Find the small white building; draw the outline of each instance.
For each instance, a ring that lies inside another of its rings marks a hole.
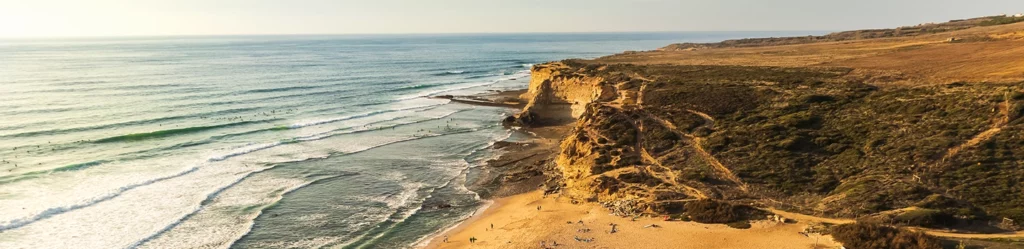
[[[1014,15],[1012,16],[1014,17],[1024,17],[1024,13],[1019,13]]]

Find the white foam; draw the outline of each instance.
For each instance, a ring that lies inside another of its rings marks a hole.
[[[473,88],[486,86],[495,84],[499,82],[499,80],[492,80],[487,82],[479,83],[463,84],[457,85],[453,87],[444,89],[430,91],[426,91],[410,95],[403,96],[398,98],[398,100],[409,100],[413,99],[426,97],[448,92],[468,89]]]
[[[370,139],[360,140],[356,143],[341,143],[328,137],[374,130],[356,128],[309,134],[277,142],[251,143],[210,156],[196,166],[169,176],[140,182],[118,188],[118,193],[111,195],[99,195],[84,205],[78,204],[49,207],[34,216],[25,216],[34,221],[17,225],[16,229],[10,228],[9,235],[25,239],[16,241],[0,241],[0,248],[38,247],[43,248],[84,247],[130,247],[144,245],[174,231],[202,213],[206,204],[265,168],[247,166],[251,164],[271,164],[291,160],[303,160],[311,155],[325,155],[332,152],[356,153],[391,144],[430,137],[441,136],[446,134],[395,134],[367,135]],[[396,121],[391,127],[439,119],[464,110],[451,111],[447,107],[427,112],[442,105],[431,99],[432,105],[405,106],[385,111],[403,117],[398,119],[385,114],[379,118],[363,119],[359,117],[350,117],[351,122],[376,123]],[[91,169],[66,175],[123,174],[125,168],[137,168],[131,173],[152,174],[154,170],[138,166],[159,167],[155,165],[136,164]],[[389,201],[388,208],[407,206],[409,201],[417,200],[414,189],[412,193],[404,191]],[[403,213],[396,216],[403,220],[417,211],[403,208]],[[171,165],[180,165],[180,160],[162,157]],[[20,189],[30,189],[30,181],[19,185]],[[239,229],[226,228],[230,233],[238,235]],[[94,196],[85,191],[72,196]],[[16,207],[21,204],[5,203],[4,207]],[[423,101],[409,101],[401,104],[415,104]],[[310,129],[303,129],[289,132],[302,132]],[[377,114],[369,114],[362,117],[371,117]],[[320,141],[310,145],[305,142]],[[119,184],[114,180],[109,184]]]
[[[393,109],[389,109],[374,111],[366,112],[358,114],[339,117],[321,120],[312,121],[296,123],[288,126],[290,129],[294,129],[318,125],[331,123],[365,117],[386,113],[426,108],[438,106],[448,103],[448,101],[443,102],[445,103],[440,103],[427,105],[423,105],[407,107],[402,107]]]
[[[156,183],[161,181],[178,177],[195,172],[199,167],[191,167],[186,170],[168,176],[160,177],[120,187],[111,192],[104,195],[80,202],[81,203],[64,206],[51,207],[40,212],[32,216],[28,217],[11,220],[0,223],[0,232],[7,230],[14,229],[57,215],[70,211],[91,206],[104,201],[112,199],[127,191],[140,187]]]
[[[274,142],[270,143],[256,144],[251,144],[247,146],[233,150],[234,151],[224,154],[211,156],[207,160],[211,162],[222,161],[232,157],[248,154],[254,152],[263,150],[279,146],[283,144],[282,142]]]

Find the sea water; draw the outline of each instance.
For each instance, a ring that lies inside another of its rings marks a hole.
[[[427,97],[446,94],[467,95],[527,87],[530,65],[568,58],[590,58],[628,50],[650,50],[675,42],[711,42],[725,39],[783,34],[759,32],[695,32],[671,33],[278,36],[94,38],[0,41],[0,248],[184,248],[207,247],[266,248],[403,248],[451,225],[479,207],[480,199],[465,187],[467,171],[495,155],[487,146],[510,135],[498,122],[515,109],[473,106]]]

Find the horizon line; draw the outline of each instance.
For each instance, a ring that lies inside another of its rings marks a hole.
[[[684,31],[679,31],[550,31],[528,32],[438,32],[434,33],[430,32],[390,33],[285,33],[254,33],[248,34],[244,33],[234,34],[154,34],[132,35],[89,35],[81,36],[77,35],[59,36],[0,36],[0,41],[5,40],[60,40],[83,39],[129,38],[161,38],[184,37],[243,37],[274,36],[391,36],[414,35],[504,35],[527,34],[628,34],[633,33],[637,34],[650,33],[690,33],[739,32],[836,32],[833,30],[694,30]]]

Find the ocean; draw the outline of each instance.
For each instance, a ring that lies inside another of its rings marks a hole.
[[[497,155],[487,147],[513,134],[499,124],[501,118],[516,111],[505,108],[473,106],[427,97],[437,95],[467,95],[526,88],[532,64],[569,58],[591,58],[631,50],[650,50],[675,42],[711,42],[735,38],[808,34],[796,32],[691,32],[663,33],[270,36],[94,38],[0,41],[0,236],[1,248],[407,248],[478,210],[482,200],[465,186],[467,173]]]

